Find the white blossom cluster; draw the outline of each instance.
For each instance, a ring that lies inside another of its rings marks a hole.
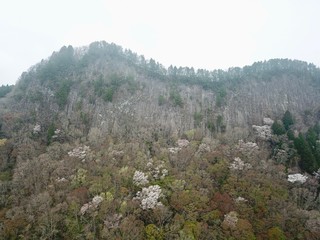
[[[263,118],[263,123],[266,125],[272,126],[272,125],[274,122],[275,121],[270,118]]]
[[[251,151],[258,150],[259,148],[257,144],[258,143],[252,142],[245,142],[241,139],[240,141],[239,139],[238,145],[240,149],[240,150]]]
[[[238,157],[234,158],[234,161],[230,164],[229,168],[235,170],[246,170],[252,168],[252,165],[249,163],[245,163]]]
[[[198,149],[197,153],[201,153],[210,152],[210,147],[205,143],[201,143],[198,148]]]
[[[191,143],[186,139],[179,139],[177,142],[177,143],[180,148],[186,147]]]
[[[313,172],[313,175],[316,177],[314,178],[320,179],[320,168],[316,171],[318,172]]]
[[[178,147],[174,147],[172,148],[168,148],[169,152],[173,154],[175,154],[181,150],[182,149]]]
[[[90,147],[85,145],[82,147],[78,147],[73,149],[73,150],[68,152],[68,154],[70,157],[74,157],[78,158],[82,160],[84,160],[87,154],[90,150]]]
[[[299,173],[295,174],[292,174],[288,175],[288,181],[294,183],[296,182],[301,183],[305,183],[308,178],[308,177],[303,175]]]
[[[116,156],[114,157],[119,157],[123,156],[124,152],[122,151],[113,150],[111,153],[111,155]]]
[[[186,147],[191,143],[188,140],[184,139],[179,139],[177,142],[178,147],[176,147],[168,148],[169,152],[173,154],[175,154],[181,150],[182,148]]]
[[[36,124],[33,129],[33,134],[38,134],[41,130],[41,125],[40,124]]]
[[[162,206],[162,203],[158,201],[161,196],[161,193],[162,191],[160,186],[158,185],[152,185],[150,186],[141,190],[142,191],[137,192],[136,197],[135,196],[134,200],[139,200],[140,202],[140,207],[145,210],[148,209],[153,209],[159,206]]]
[[[98,195],[96,196],[92,199],[92,204],[97,206],[104,200],[103,197],[102,197]]]
[[[249,201],[244,198],[240,196],[234,200],[238,203],[241,202],[245,202]]]
[[[253,130],[255,131],[259,138],[260,137],[262,139],[267,140],[271,138],[272,134],[271,126],[267,125],[260,126],[254,125],[252,125]]]
[[[54,135],[52,137],[53,139],[58,138],[61,132],[61,130],[60,129],[56,129],[54,132]]]
[[[163,179],[168,175],[168,171],[165,167],[164,169],[164,163],[162,162],[158,165],[154,166],[153,161],[151,158],[147,164],[148,171],[150,172],[152,178],[156,180]]]
[[[63,178],[58,177],[56,180],[57,182],[62,183],[63,182],[67,182],[68,180],[66,178],[62,177]]]
[[[237,224],[238,220],[238,214],[234,211],[233,211],[229,212],[230,213],[224,215],[224,220],[223,223],[232,228],[235,228]]]
[[[100,196],[98,195],[94,197],[91,202],[87,203],[82,206],[80,210],[80,214],[83,215],[89,210],[93,210],[97,208],[104,199]]]
[[[157,180],[159,179],[163,179],[164,177],[168,175],[168,170],[164,168],[161,167],[163,166],[158,166],[153,169],[152,170],[152,177]]]
[[[133,181],[134,185],[139,186],[143,186],[149,183],[148,176],[144,173],[141,171],[136,171],[134,172]]]

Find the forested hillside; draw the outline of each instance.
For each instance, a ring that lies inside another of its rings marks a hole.
[[[166,68],[154,60],[105,42],[95,42],[84,48],[63,47],[22,74],[16,86],[0,86],[0,239],[7,239],[320,239],[320,126],[320,70],[314,65],[301,61],[285,59],[274,59],[239,68],[212,71],[174,66]]]

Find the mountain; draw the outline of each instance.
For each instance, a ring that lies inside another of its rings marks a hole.
[[[0,98],[0,180],[1,188],[0,211],[0,236],[5,239],[15,239],[19,236],[29,239],[210,239],[317,239],[320,233],[319,190],[320,147],[319,143],[320,97],[320,70],[315,65],[300,61],[285,59],[274,59],[239,68],[211,71],[186,67],[164,67],[153,59],[149,60],[117,45],[104,42],[94,42],[85,48],[64,47],[24,72],[10,93]]]

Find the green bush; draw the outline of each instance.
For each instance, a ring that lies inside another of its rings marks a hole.
[[[183,102],[182,98],[180,94],[177,90],[172,90],[170,93],[170,99],[172,102],[174,106],[184,107],[183,106]]]
[[[221,107],[223,105],[225,98],[226,94],[226,90],[225,89],[222,89],[218,90],[218,92],[216,96],[216,105],[217,107]]]
[[[281,122],[277,121],[275,121],[272,125],[272,127],[271,127],[274,134],[278,135],[282,135],[286,133],[286,130]]]
[[[215,121],[209,120],[207,122],[207,127],[210,131],[211,132],[213,133],[217,130],[216,129],[214,122]]]
[[[301,160],[300,160],[299,164],[302,170],[308,172],[308,173],[312,173],[317,170],[317,163],[311,147],[302,134],[300,134],[299,137],[294,140],[294,145],[297,150],[299,155],[300,155]]]
[[[195,127],[199,127],[203,118],[203,114],[202,116],[201,112],[195,112],[194,115],[194,123]]]
[[[114,94],[114,89],[112,88],[109,88],[105,89],[105,91],[103,95],[103,100],[107,102],[112,102]]]
[[[67,81],[61,81],[57,90],[56,91],[55,96],[58,104],[61,110],[67,103],[68,97],[70,92],[72,83],[71,82],[66,80]]]
[[[158,98],[158,105],[161,106],[165,104],[165,99],[163,95],[160,95]]]
[[[292,114],[287,110],[284,115],[282,119],[283,124],[286,130],[289,130],[290,126],[294,124],[294,120]]]
[[[50,125],[47,132],[47,144],[49,145],[51,143],[52,139],[53,135],[54,137],[55,128],[53,123],[51,124]]]
[[[29,100],[33,103],[38,102],[42,102],[44,97],[42,92],[38,91],[34,91],[36,92],[33,92],[29,95],[28,96]]]

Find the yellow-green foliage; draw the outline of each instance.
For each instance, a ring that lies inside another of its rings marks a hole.
[[[7,139],[3,138],[5,139],[0,139],[0,147],[5,145],[7,141]]]
[[[274,227],[268,230],[268,239],[273,240],[285,240],[286,238],[282,230],[278,227]]]
[[[110,192],[104,192],[106,193],[102,193],[99,195],[105,199],[105,201],[111,202],[112,200],[113,202],[114,197],[112,193]]]
[[[185,136],[186,135],[188,140],[190,141],[194,139],[195,131],[195,129],[191,129],[191,130],[185,132]]]
[[[72,180],[72,185],[75,187],[83,186],[84,182],[85,183],[87,175],[87,170],[80,168],[74,176]]]
[[[183,228],[180,232],[179,235],[180,235],[180,239],[188,239],[192,240],[199,239],[200,234],[201,232],[201,228],[200,223],[193,221],[186,221]]]
[[[150,224],[145,227],[145,232],[148,240],[160,240],[164,239],[163,235],[163,231],[159,229],[153,224]]]
[[[4,172],[0,172],[0,181],[9,181],[10,179],[10,172],[6,171]]]
[[[207,213],[202,216],[202,219],[208,223],[210,225],[216,225],[220,223],[220,218],[222,214],[221,213],[219,210],[214,210],[212,211],[211,211]]]

